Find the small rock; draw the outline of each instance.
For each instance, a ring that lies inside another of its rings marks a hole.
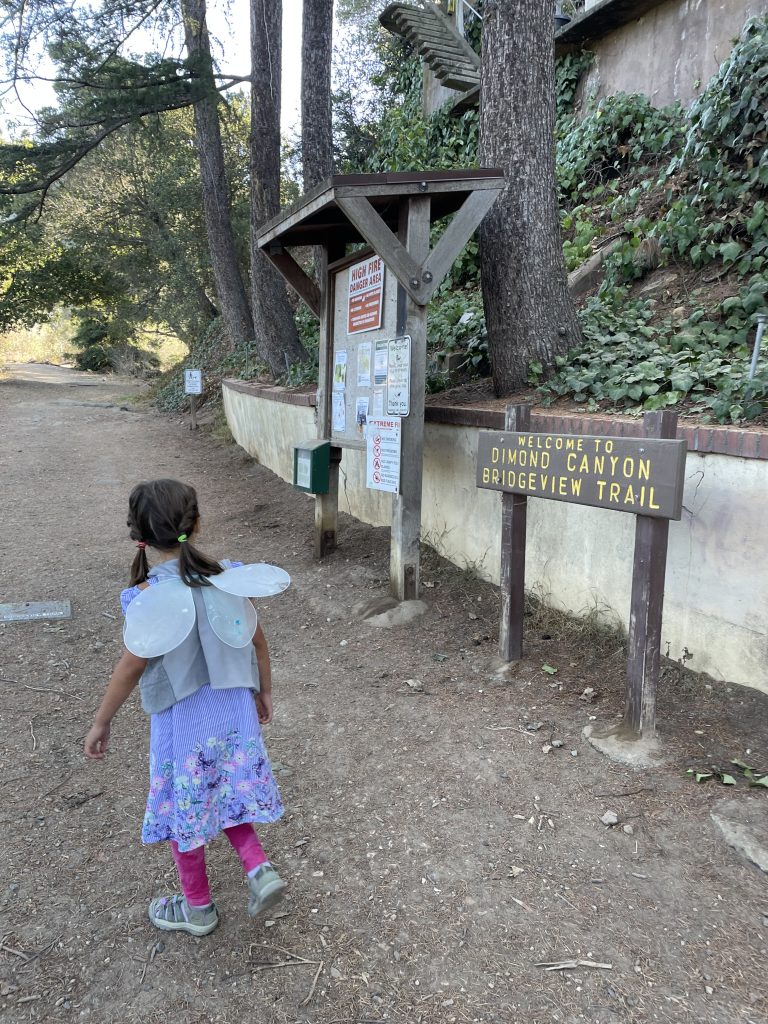
[[[552,749],[552,745],[548,744],[544,744],[542,747],[542,752],[545,754],[549,753]]]
[[[155,949],[158,954],[162,953],[166,950],[166,945],[164,941],[160,940],[155,945]]]
[[[423,682],[420,680],[415,678],[406,680],[406,685],[415,692],[423,692],[424,690]]]
[[[553,740],[551,746],[557,749],[564,747],[564,742],[560,740]]]
[[[537,721],[533,721],[525,724],[526,731],[532,732],[536,732],[540,730],[543,726],[543,722]]]
[[[631,824],[625,824],[623,827],[623,832],[628,835],[634,835],[634,829]]]
[[[580,696],[580,700],[590,703],[593,701],[595,695],[595,691],[593,687],[586,687]]]
[[[619,821],[617,813],[612,810],[607,810],[599,820],[607,827],[611,827],[617,825]]]

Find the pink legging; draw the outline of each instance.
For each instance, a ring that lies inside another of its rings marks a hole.
[[[187,852],[180,852],[177,842],[172,840],[171,845],[173,857],[177,867],[183,892],[190,906],[205,906],[211,902],[211,898],[205,863],[205,845],[201,846]],[[239,857],[246,874],[269,860],[252,825],[247,823],[227,828],[223,830]]]

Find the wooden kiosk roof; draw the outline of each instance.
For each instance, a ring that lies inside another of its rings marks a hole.
[[[335,175],[327,179],[262,226],[257,239],[259,247],[263,249],[273,244],[289,247],[334,243],[344,245],[367,241],[341,208],[336,200],[366,198],[392,232],[397,232],[402,202],[412,196],[429,195],[431,199],[430,220],[434,221],[457,211],[474,191],[491,189],[497,192],[503,185],[503,173],[498,169],[480,168],[469,170],[402,172],[371,174]]]

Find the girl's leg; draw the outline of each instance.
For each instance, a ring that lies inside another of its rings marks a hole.
[[[149,908],[149,918],[156,927],[166,930],[182,930],[198,936],[206,935],[215,929],[219,922],[218,912],[211,900],[205,864],[205,850],[204,845],[189,852],[181,852],[176,842],[171,840],[172,854],[177,867],[184,896],[176,895],[151,900]]]
[[[247,877],[247,881],[250,894],[248,911],[251,916],[258,916],[279,903],[286,885],[271,865],[251,824],[242,824],[223,830],[240,858]]]
[[[190,907],[208,907],[211,903],[211,898],[205,863],[205,847],[201,846],[188,852],[181,852],[176,841],[171,841],[172,854],[178,870],[182,890]]]
[[[245,873],[250,876],[254,874],[258,868],[270,862],[263,848],[253,827],[250,822],[224,829],[225,834],[240,858]]]

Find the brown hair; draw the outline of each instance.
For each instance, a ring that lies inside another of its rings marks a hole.
[[[193,487],[171,479],[159,479],[138,484],[129,495],[129,511],[127,523],[131,538],[162,551],[169,551],[179,547],[179,569],[181,579],[190,587],[209,586],[207,577],[223,572],[221,566],[194,547],[190,540],[179,543],[178,538],[183,535],[191,536],[199,520],[197,495]],[[131,568],[130,586],[135,586],[147,580],[149,568],[144,547],[138,550]]]

